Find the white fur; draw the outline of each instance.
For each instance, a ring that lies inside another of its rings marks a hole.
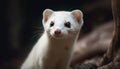
[[[23,64],[21,68],[22,69],[68,69],[70,57],[73,54],[71,53],[75,42],[78,36],[78,35],[83,23],[82,17],[82,13],[80,13],[81,17],[81,21],[79,24],[77,20],[72,13],[72,12],[61,11],[55,12],[51,10],[47,9],[48,13],[49,11],[51,12],[49,17],[48,18],[48,19],[45,23],[45,20],[44,20],[46,16],[44,16],[46,14],[44,10],[43,16],[43,22],[44,30],[45,30],[43,34],[36,44],[33,48],[31,52],[26,60]],[[54,32],[56,29],[60,29],[61,31],[61,33],[60,37],[56,37],[54,34]],[[68,22],[68,20],[71,24],[71,28],[66,28],[64,25],[65,22]],[[51,21],[55,21],[53,22],[55,23],[53,27],[50,27],[50,23]]]

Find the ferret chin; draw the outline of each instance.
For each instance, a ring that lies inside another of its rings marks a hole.
[[[68,11],[54,11],[50,9],[46,9],[43,13],[43,22],[44,32],[42,36],[40,37],[38,41],[35,45],[27,58],[23,64],[22,63],[21,69],[68,69],[69,65],[69,62],[72,54],[72,50],[74,46],[74,44],[79,34],[79,32],[83,24],[83,15],[81,11],[79,10],[74,10],[70,12]]]

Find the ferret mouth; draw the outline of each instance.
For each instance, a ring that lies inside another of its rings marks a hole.
[[[61,35],[55,35],[52,37],[59,39],[63,38],[63,36]]]
[[[65,38],[61,35],[54,35],[56,34],[50,36],[56,39],[61,39]]]

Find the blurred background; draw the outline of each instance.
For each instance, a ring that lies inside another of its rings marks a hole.
[[[20,0],[0,0],[0,69],[19,69],[20,66],[27,56],[31,49],[34,45],[37,40],[40,36],[41,35],[39,34],[43,32],[42,21],[42,12],[47,8],[49,8],[56,11],[62,10],[65,11],[71,11],[75,9],[79,9],[83,12],[84,16],[84,25],[81,32],[81,36],[78,38],[82,38],[83,35],[85,35],[89,33],[93,30],[100,25],[107,23],[112,20],[111,1],[109,0],[74,0],[76,1],[70,0],[63,0],[65,1],[59,0]]]

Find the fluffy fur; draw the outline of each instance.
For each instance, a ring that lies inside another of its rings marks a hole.
[[[72,54],[72,50],[75,42],[78,36],[78,35],[83,23],[83,15],[81,11],[79,10],[75,10],[70,12],[64,11],[55,11],[48,9],[46,9],[43,13],[43,20],[44,32],[42,36],[41,37],[35,45],[29,55],[25,61],[22,65],[21,69],[68,69],[69,63],[70,58]],[[58,33],[55,33],[56,32]]]

